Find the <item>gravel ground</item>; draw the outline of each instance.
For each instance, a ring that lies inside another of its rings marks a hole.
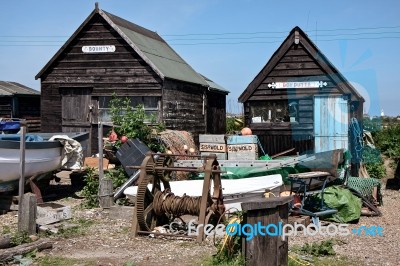
[[[133,238],[130,234],[131,221],[127,219],[116,219],[100,209],[83,209],[79,207],[82,199],[69,197],[58,200],[59,203],[72,206],[73,210],[73,216],[76,222],[79,218],[94,222],[80,233],[69,238],[56,237],[53,249],[41,252],[39,256],[61,257],[91,263],[90,265],[122,265],[127,262],[132,262],[136,265],[199,265],[204,258],[213,254],[216,250],[210,240],[202,244],[198,244],[191,240],[175,239],[168,238],[164,239],[145,237]],[[342,244],[335,244],[334,248],[338,256],[344,256],[356,260],[358,265],[399,265],[400,257],[400,218],[398,205],[400,194],[398,190],[385,189],[385,184],[382,190],[383,194],[384,206],[380,207],[383,217],[361,217],[359,223],[350,225],[350,229],[357,228],[363,225],[368,226],[379,225],[384,228],[384,236],[359,236],[351,235],[344,237],[333,237]],[[0,231],[16,231],[17,221],[16,213],[8,213],[0,216]],[[289,238],[289,247],[333,238],[331,237],[316,236],[312,237],[297,236]],[[80,263],[76,265],[87,265]]]
[[[357,261],[359,265],[400,265],[400,217],[398,205],[400,198],[400,193],[398,190],[382,189],[383,194],[384,206],[379,208],[383,215],[380,217],[368,217],[362,216],[357,224],[349,224],[349,230],[363,226],[381,226],[383,229],[383,236],[367,236],[363,235],[359,236],[353,234],[343,237],[316,236],[310,237],[298,236],[289,238],[289,246],[300,245],[308,243],[331,239],[339,240],[339,244],[335,245],[334,248],[337,254],[351,258]]]

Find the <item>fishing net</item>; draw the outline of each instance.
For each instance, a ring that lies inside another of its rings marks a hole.
[[[194,141],[193,137],[190,132],[185,131],[167,130],[159,133],[161,141],[167,149],[173,153],[171,154],[181,154],[182,156],[175,157],[177,160],[194,159],[185,155],[192,154],[198,154],[198,151]],[[177,171],[175,176],[171,178],[178,180],[184,180],[188,179],[189,174],[187,172],[183,172]]]

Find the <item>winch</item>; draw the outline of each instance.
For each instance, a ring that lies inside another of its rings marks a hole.
[[[134,236],[141,234],[152,234],[152,230],[157,226],[163,226],[184,215],[189,215],[198,216],[198,224],[215,224],[222,219],[225,209],[223,202],[220,167],[215,155],[203,157],[203,165],[199,167],[174,167],[174,158],[181,156],[181,154],[170,154],[148,153],[140,166],[130,166],[129,168],[140,169],[140,174],[137,185],[136,207],[134,213],[133,226]],[[201,197],[192,197],[187,195],[179,196],[174,195],[169,182],[176,171],[183,172],[200,173],[204,173],[204,179]],[[199,242],[204,240],[204,230],[199,230],[199,235],[196,237]],[[186,155],[189,157],[201,157],[197,155]]]

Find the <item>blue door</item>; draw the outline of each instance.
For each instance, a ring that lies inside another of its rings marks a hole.
[[[348,150],[349,144],[348,128],[349,122],[349,107],[347,97],[339,96],[314,96],[314,125],[315,147],[315,152],[320,152],[343,148]]]

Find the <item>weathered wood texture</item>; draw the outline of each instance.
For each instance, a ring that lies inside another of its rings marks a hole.
[[[6,234],[0,237],[0,249],[3,249],[8,248],[12,246],[12,235],[10,234]]]
[[[79,132],[92,131],[92,152],[97,152],[96,146],[97,140],[96,130],[98,118],[98,96],[111,96],[114,92],[119,96],[156,95],[161,95],[162,81],[144,60],[97,14],[91,20],[64,51],[60,57],[48,69],[41,77],[42,99],[41,105],[42,131],[51,132]],[[83,45],[116,45],[116,52],[108,54],[97,54],[81,53]],[[94,105],[89,117],[89,104]]]
[[[273,155],[292,148],[296,148],[293,152],[286,155],[293,155],[298,152],[302,153],[307,152],[312,152],[314,149],[314,138],[312,134],[297,135],[289,129],[285,131],[283,130],[278,130],[274,131],[266,129],[261,130],[253,130],[253,134],[259,135],[258,136],[261,144],[265,152],[269,155]]]
[[[226,95],[220,93],[207,91],[207,133],[214,134],[222,134],[226,133]]]
[[[88,22],[61,54],[41,76],[42,99],[41,104],[42,131],[51,132],[90,131],[92,138],[91,153],[96,152],[98,112],[99,96],[111,96],[114,92],[119,96],[153,96],[162,97],[159,107],[159,120],[164,123],[168,129],[185,130],[192,133],[197,143],[198,134],[205,133],[225,133],[225,95],[210,91],[206,92],[206,87],[177,80],[162,79],[140,55],[124,40],[119,35],[98,13]],[[111,53],[82,53],[83,45],[112,45],[116,46],[116,51]],[[89,105],[93,105],[93,109],[89,113]]]
[[[334,79],[329,75],[325,71],[317,60],[318,55],[309,53],[305,47],[301,43],[297,46],[292,44],[289,49],[283,54],[274,54],[275,58],[281,58],[274,61],[275,65],[270,70],[268,67],[263,69],[263,79],[259,86],[252,93],[244,104],[245,122],[259,137],[262,144],[268,154],[274,154],[292,148],[296,148],[296,151],[301,153],[314,150],[314,103],[313,96],[323,94],[328,95],[342,95],[343,93]],[[277,100],[298,101],[298,117],[296,123],[272,123],[252,124],[250,111],[252,106],[260,102]],[[320,88],[275,89],[269,88],[267,85],[273,82],[291,82],[293,81],[322,81],[327,82],[327,86]],[[358,112],[354,116],[361,120],[363,115]],[[330,74],[337,75],[333,70]],[[269,72],[265,72],[268,68]]]
[[[36,220],[37,204],[36,197],[35,195],[31,193],[27,193],[22,196],[22,201],[19,201],[18,220],[18,231],[21,232],[27,232],[29,235],[36,234]]]
[[[191,132],[196,143],[198,144],[198,135],[206,133],[205,120],[207,110],[204,105],[204,114],[203,111],[203,103],[205,105],[204,88],[199,85],[191,84],[183,82],[174,81],[166,79],[164,83],[164,87],[162,99],[163,113],[163,120],[167,128],[178,130],[185,130]]]
[[[23,255],[35,250],[40,251],[45,249],[52,248],[54,242],[49,239],[45,238],[42,238],[38,240],[37,241],[25,244],[24,244],[14,247],[2,250],[0,254],[0,262],[6,262],[10,260],[15,256],[19,255]]]
[[[242,247],[244,256],[245,256],[246,265],[256,265],[275,266],[288,265],[288,240],[287,238],[283,240],[281,236],[262,235],[258,232],[253,238],[248,240],[244,236]],[[280,197],[276,198],[264,199],[263,201],[242,203],[242,208],[245,212],[244,218],[244,222],[253,226],[259,224],[263,226],[274,225],[278,228],[281,221],[284,224],[288,223],[288,216],[289,210],[288,203],[291,201],[292,197]],[[277,233],[272,226],[267,229],[259,229],[258,231],[266,234],[266,231],[272,233]]]
[[[40,95],[30,96],[17,96],[15,95],[13,96],[0,97],[0,117],[5,118],[23,118],[21,119],[33,118],[40,119]]]

